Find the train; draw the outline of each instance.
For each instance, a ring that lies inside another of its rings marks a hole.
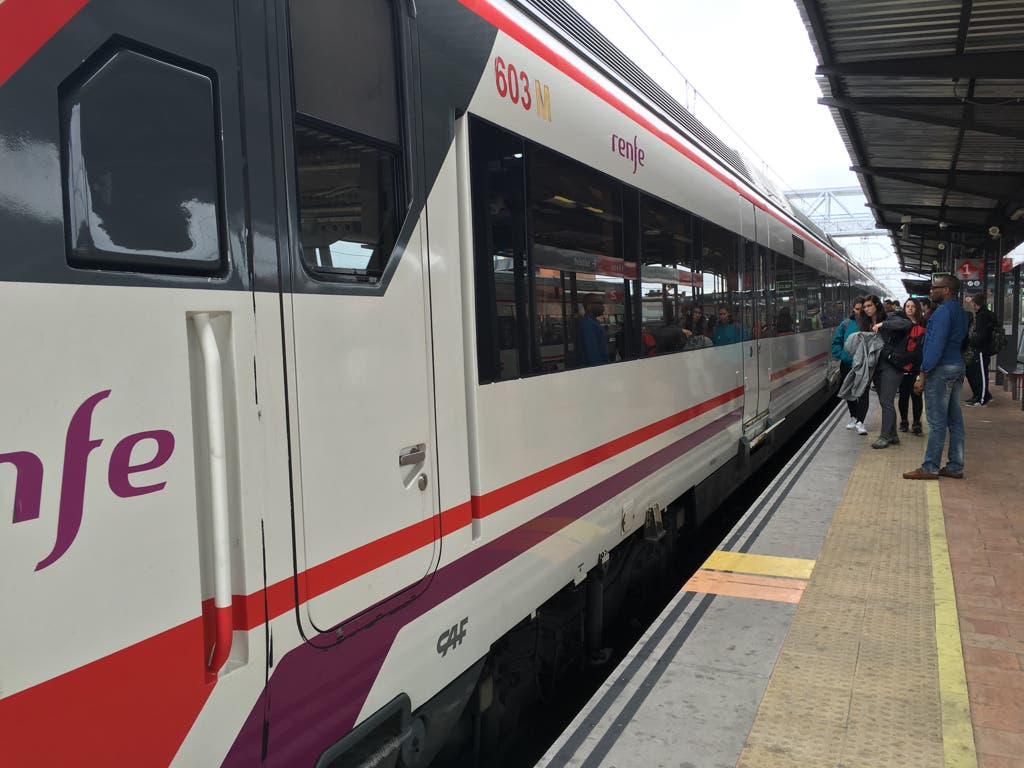
[[[0,541],[0,732],[6,766],[425,766],[442,754],[495,765],[521,714],[571,667],[606,662],[603,634],[662,574],[676,544],[835,392],[838,367],[828,352],[831,334],[857,294],[880,291],[871,275],[785,201],[784,196],[562,0],[178,0],[6,0],[0,4],[0,295],[5,373],[0,388],[0,507],[8,517]]]

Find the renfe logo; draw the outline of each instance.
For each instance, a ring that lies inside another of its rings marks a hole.
[[[636,174],[638,166],[644,167],[645,151],[641,148],[639,148],[635,134],[631,142],[626,138],[611,134],[612,152],[632,162],[633,168],[632,173]]]
[[[110,389],[93,394],[79,406],[71,418],[66,435],[56,541],[52,551],[36,565],[35,571],[42,570],[57,561],[70,547],[78,533],[83,518],[87,465],[89,454],[103,443],[102,439],[93,439],[90,434],[92,414],[99,403],[111,394]],[[172,432],[164,430],[151,430],[130,435],[119,441],[113,449],[108,466],[108,484],[111,491],[122,499],[161,491],[167,482],[138,486],[132,484],[130,475],[158,468],[165,464],[173,453],[175,442]],[[43,472],[43,464],[39,457],[27,450],[0,454],[0,462],[14,465],[16,472],[13,523],[19,523],[40,518]],[[142,464],[131,465],[132,452],[136,445],[149,439],[156,443],[155,457]]]

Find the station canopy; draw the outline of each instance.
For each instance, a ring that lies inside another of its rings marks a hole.
[[[922,275],[951,269],[956,258],[986,259],[991,265],[1024,241],[1024,2],[1017,0],[796,0],[818,58],[817,76],[824,97],[820,102],[830,107],[879,228],[890,231],[902,271]]]

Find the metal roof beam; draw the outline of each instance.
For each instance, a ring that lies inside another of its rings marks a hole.
[[[966,228],[987,227],[993,209],[986,207],[921,206],[893,206],[868,203],[866,207],[875,211],[922,218]],[[947,214],[964,213],[973,212],[985,215],[986,219],[985,223],[981,224],[952,216]],[[886,224],[886,229],[894,225]]]
[[[923,77],[950,78],[1019,79],[1024,76],[1024,53],[1019,50],[983,53],[967,53],[958,55],[913,57],[896,57],[818,66],[816,70],[817,74],[826,76]]]
[[[1024,131],[975,121],[966,117],[957,118],[947,117],[886,106],[873,99],[841,98],[819,98],[817,103],[830,107],[854,112],[872,114],[922,123],[950,127],[1022,140],[1024,140]],[[953,102],[956,106],[963,107],[961,102]]]
[[[885,178],[900,182],[953,192],[957,192],[986,199],[1004,200],[1016,204],[1024,201],[1024,185],[1013,185],[1012,190],[1004,184],[1002,189],[996,189],[984,183],[985,179],[1002,178],[1022,175],[1013,173],[971,172],[958,171],[955,175],[959,178],[953,184],[946,181],[948,171],[925,171],[918,169],[879,168],[863,166],[851,166],[851,171],[871,177]],[[963,176],[978,176],[978,183],[964,183]],[[936,176],[934,181],[927,176]]]
[[[910,167],[906,166],[853,166],[853,170],[860,170],[877,175],[892,174],[909,174],[932,175],[943,177],[948,173],[948,169]],[[1016,179],[1024,179],[1024,171],[991,170],[973,169],[956,170],[957,175],[961,177],[976,177],[980,180],[991,178],[1003,180]],[[985,195],[985,197],[992,197],[992,195]]]

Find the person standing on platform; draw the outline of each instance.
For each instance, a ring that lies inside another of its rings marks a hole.
[[[864,296],[861,300],[862,308],[858,321],[858,329],[848,337],[844,345],[845,352],[852,358],[851,370],[839,389],[839,397],[848,401],[853,401],[855,406],[854,415],[857,420],[855,428],[860,436],[868,435],[868,431],[864,424],[869,407],[870,385],[878,364],[883,344],[880,335],[872,331],[872,326],[884,317],[881,300],[876,296]]]
[[[955,478],[963,478],[965,433],[960,398],[965,372],[961,351],[961,346],[968,332],[969,320],[966,312],[955,297],[961,285],[959,279],[952,275],[943,275],[933,278],[931,298],[935,307],[927,327],[921,371],[915,383],[915,391],[924,393],[925,413],[930,429],[923,463],[918,469],[903,473],[903,478],[913,480],[936,479],[940,476]],[[943,448],[949,431],[948,460],[946,466],[941,465]]]
[[[903,348],[906,337],[913,324],[906,315],[898,309],[888,314],[879,306],[872,319],[871,330],[879,334],[883,342],[883,348],[878,361],[873,379],[882,413],[882,418],[880,435],[872,445],[873,449],[881,449],[901,443],[898,436],[895,403],[903,373],[897,354]],[[870,301],[866,299],[863,306],[866,313]]]
[[[925,328],[922,322],[922,313],[920,305],[916,299],[908,298],[904,304],[904,312],[913,324],[910,330],[905,349],[901,354],[904,372],[900,382],[898,405],[900,416],[900,432],[906,433],[909,429],[916,435],[922,435],[921,418],[923,405],[922,395],[913,391],[913,386],[920,369],[923,356],[923,347]],[[912,405],[913,422],[912,426],[908,424],[908,405]]]
[[[970,298],[974,311],[974,324],[973,331],[969,336],[969,343],[973,358],[966,368],[966,377],[972,392],[972,398],[966,401],[970,406],[985,406],[993,399],[988,387],[988,370],[992,354],[992,344],[994,328],[996,320],[994,313],[986,307],[985,293],[977,293]]]
[[[850,373],[853,361],[851,355],[845,351],[845,344],[848,337],[857,330],[863,302],[862,297],[857,297],[854,301],[852,314],[840,323],[832,339],[831,349],[832,357],[840,361],[839,381],[843,382]],[[845,429],[851,430],[856,428],[858,422],[864,420],[857,415],[857,401],[846,401],[850,416],[850,420]]]
[[[922,315],[921,324],[926,327],[933,310],[931,300],[926,297],[922,297],[919,301],[922,311]]]

